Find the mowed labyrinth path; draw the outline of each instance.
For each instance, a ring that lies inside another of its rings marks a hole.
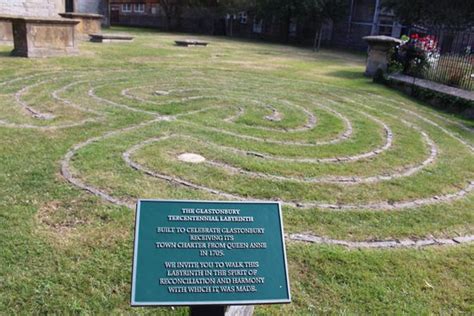
[[[351,88],[324,81],[280,77],[256,70],[235,69],[229,66],[209,67],[204,70],[177,63],[166,65],[164,73],[152,67],[136,69],[92,69],[61,72],[45,71],[3,78],[0,84],[2,103],[9,105],[0,111],[0,126],[21,130],[37,130],[41,133],[77,128],[87,130],[90,125],[108,123],[112,118],[124,115],[138,115],[140,119],[119,128],[113,128],[73,145],[60,162],[60,174],[72,185],[112,203],[133,209],[137,198],[229,200],[279,200],[284,208],[289,240],[311,243],[334,244],[354,248],[378,248],[421,247],[433,245],[455,245],[473,241],[472,215],[474,182],[474,130],[469,126],[428,109],[372,91]],[[182,154],[193,154],[200,159],[194,162],[183,161]]]

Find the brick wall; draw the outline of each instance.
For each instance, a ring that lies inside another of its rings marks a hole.
[[[44,16],[46,17],[51,16],[56,17],[58,13],[65,11],[64,0],[0,0],[0,14],[16,15],[25,16]]]

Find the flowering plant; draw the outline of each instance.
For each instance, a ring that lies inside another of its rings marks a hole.
[[[410,41],[417,47],[422,50],[426,53],[430,54],[431,53],[436,53],[438,50],[438,42],[435,36],[431,35],[427,35],[423,37],[416,33],[415,33],[410,36]]]
[[[399,66],[391,68],[401,68],[403,73],[419,77],[436,61],[439,56],[438,51],[438,42],[435,36],[429,35],[424,36],[414,33],[408,37],[406,36],[402,37],[403,43],[395,49],[392,59],[392,65]]]

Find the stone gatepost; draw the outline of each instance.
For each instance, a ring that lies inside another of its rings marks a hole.
[[[368,43],[368,55],[367,64],[366,68],[365,75],[373,78],[379,68],[385,72],[387,69],[389,61],[391,48],[398,45],[402,43],[402,41],[398,39],[392,37],[386,36],[366,36],[362,38]]]

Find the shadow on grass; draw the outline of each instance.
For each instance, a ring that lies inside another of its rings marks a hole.
[[[0,57],[7,57],[11,56],[11,51],[13,50],[13,46],[1,46],[0,44]]]
[[[363,73],[363,72],[356,70],[337,70],[339,71],[334,71],[326,73],[326,75],[338,78],[349,79],[361,79],[366,78]]]

